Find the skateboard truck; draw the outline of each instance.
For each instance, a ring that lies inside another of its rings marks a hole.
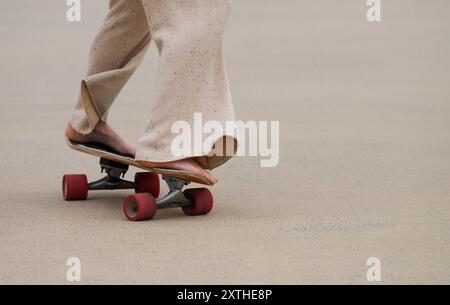
[[[101,172],[106,172],[107,175],[103,178],[99,180],[92,182],[88,184],[88,190],[102,190],[125,189],[135,189],[137,185],[133,182],[122,179],[125,175],[129,168],[128,165],[101,158],[100,160]]]
[[[156,199],[157,208],[159,209],[179,207],[192,205],[188,198],[187,199],[182,190],[184,186],[189,184],[190,182],[166,176],[164,176],[161,178],[165,181],[169,188],[169,193],[161,198]]]
[[[88,190],[103,190],[126,189],[139,189],[139,182],[134,182],[122,179],[130,167],[128,165],[102,158],[100,159],[101,173],[106,172],[106,176],[103,178],[88,184]],[[191,205],[190,201],[185,196],[182,191],[183,187],[189,184],[191,182],[171,177],[163,176],[162,178],[166,183],[169,189],[169,193],[166,195],[156,200],[156,204],[158,209],[179,207]]]
[[[88,184],[88,188],[90,191],[105,190],[115,190],[138,189],[139,185],[139,182],[134,182],[122,179],[125,175],[129,168],[129,166],[125,164],[101,158],[100,161],[101,173],[106,172],[106,177]],[[158,209],[176,208],[191,205],[191,203],[183,193],[183,187],[189,184],[191,182],[171,177],[163,176],[163,178],[169,188],[169,193],[166,195],[156,200],[156,205]]]

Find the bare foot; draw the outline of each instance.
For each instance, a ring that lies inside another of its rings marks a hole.
[[[73,129],[72,125],[68,123],[65,134],[71,140],[83,143],[101,143],[115,150],[120,153],[132,155],[134,156],[136,152],[136,148],[126,142],[105,122],[99,122],[92,133],[85,135],[79,133]],[[139,163],[147,167],[155,167],[165,169],[170,169],[181,170],[194,173],[207,179],[212,184],[218,183],[218,179],[209,172],[201,167],[194,159],[190,158],[191,159],[186,159],[169,162],[155,162],[139,161]]]
[[[86,135],[81,134],[74,130],[70,123],[68,123],[66,128],[65,135],[71,140],[76,141],[82,143],[88,143],[90,142],[103,144],[111,148],[120,153],[134,156],[136,152],[136,148],[129,144],[124,140],[105,122],[100,121],[96,126],[94,130],[90,134]]]
[[[169,169],[181,170],[189,172],[194,173],[205,178],[212,184],[216,184],[219,180],[208,171],[203,168],[193,159],[189,158],[190,159],[185,159],[169,162],[157,162],[137,161],[142,165],[146,167],[156,168]]]

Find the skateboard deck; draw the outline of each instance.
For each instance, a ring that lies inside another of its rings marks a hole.
[[[201,176],[187,171],[167,169],[157,168],[151,168],[143,166],[136,161],[132,155],[122,154],[104,145],[96,143],[80,143],[66,138],[69,147],[75,150],[92,155],[97,157],[102,158],[127,165],[139,168],[151,172],[155,172],[164,176],[170,177],[191,182],[207,185],[212,185],[208,180]]]

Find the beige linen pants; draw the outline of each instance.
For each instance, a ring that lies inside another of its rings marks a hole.
[[[176,135],[170,131],[173,122],[181,120],[189,122],[193,127],[194,113],[201,113],[204,121],[212,120],[220,122],[224,127],[226,121],[234,120],[234,111],[225,68],[223,52],[223,36],[225,24],[230,10],[231,0],[111,0],[109,10],[102,27],[94,41],[90,52],[87,76],[81,81],[81,92],[71,122],[74,129],[82,134],[90,134],[99,121],[106,121],[110,108],[120,91],[132,75],[142,60],[152,39],[155,43],[159,52],[160,58],[156,89],[148,98],[152,97],[149,119],[143,135],[138,142],[136,160],[159,162],[173,161],[193,156],[204,168],[211,169],[218,166],[228,160],[230,156],[213,156],[202,153],[198,154],[192,153],[181,157],[172,155],[171,146]],[[219,139],[226,138],[229,145],[230,139],[235,145],[236,137],[225,130]]]

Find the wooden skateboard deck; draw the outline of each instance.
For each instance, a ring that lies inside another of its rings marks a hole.
[[[155,172],[164,176],[178,179],[191,182],[195,182],[201,184],[208,185],[212,185],[209,181],[203,177],[194,173],[189,172],[180,170],[165,169],[157,168],[151,168],[143,166],[136,161],[132,155],[122,154],[104,145],[96,143],[80,143],[66,138],[69,147],[75,150],[91,155],[101,158],[121,163],[127,165],[136,167],[151,172]]]

